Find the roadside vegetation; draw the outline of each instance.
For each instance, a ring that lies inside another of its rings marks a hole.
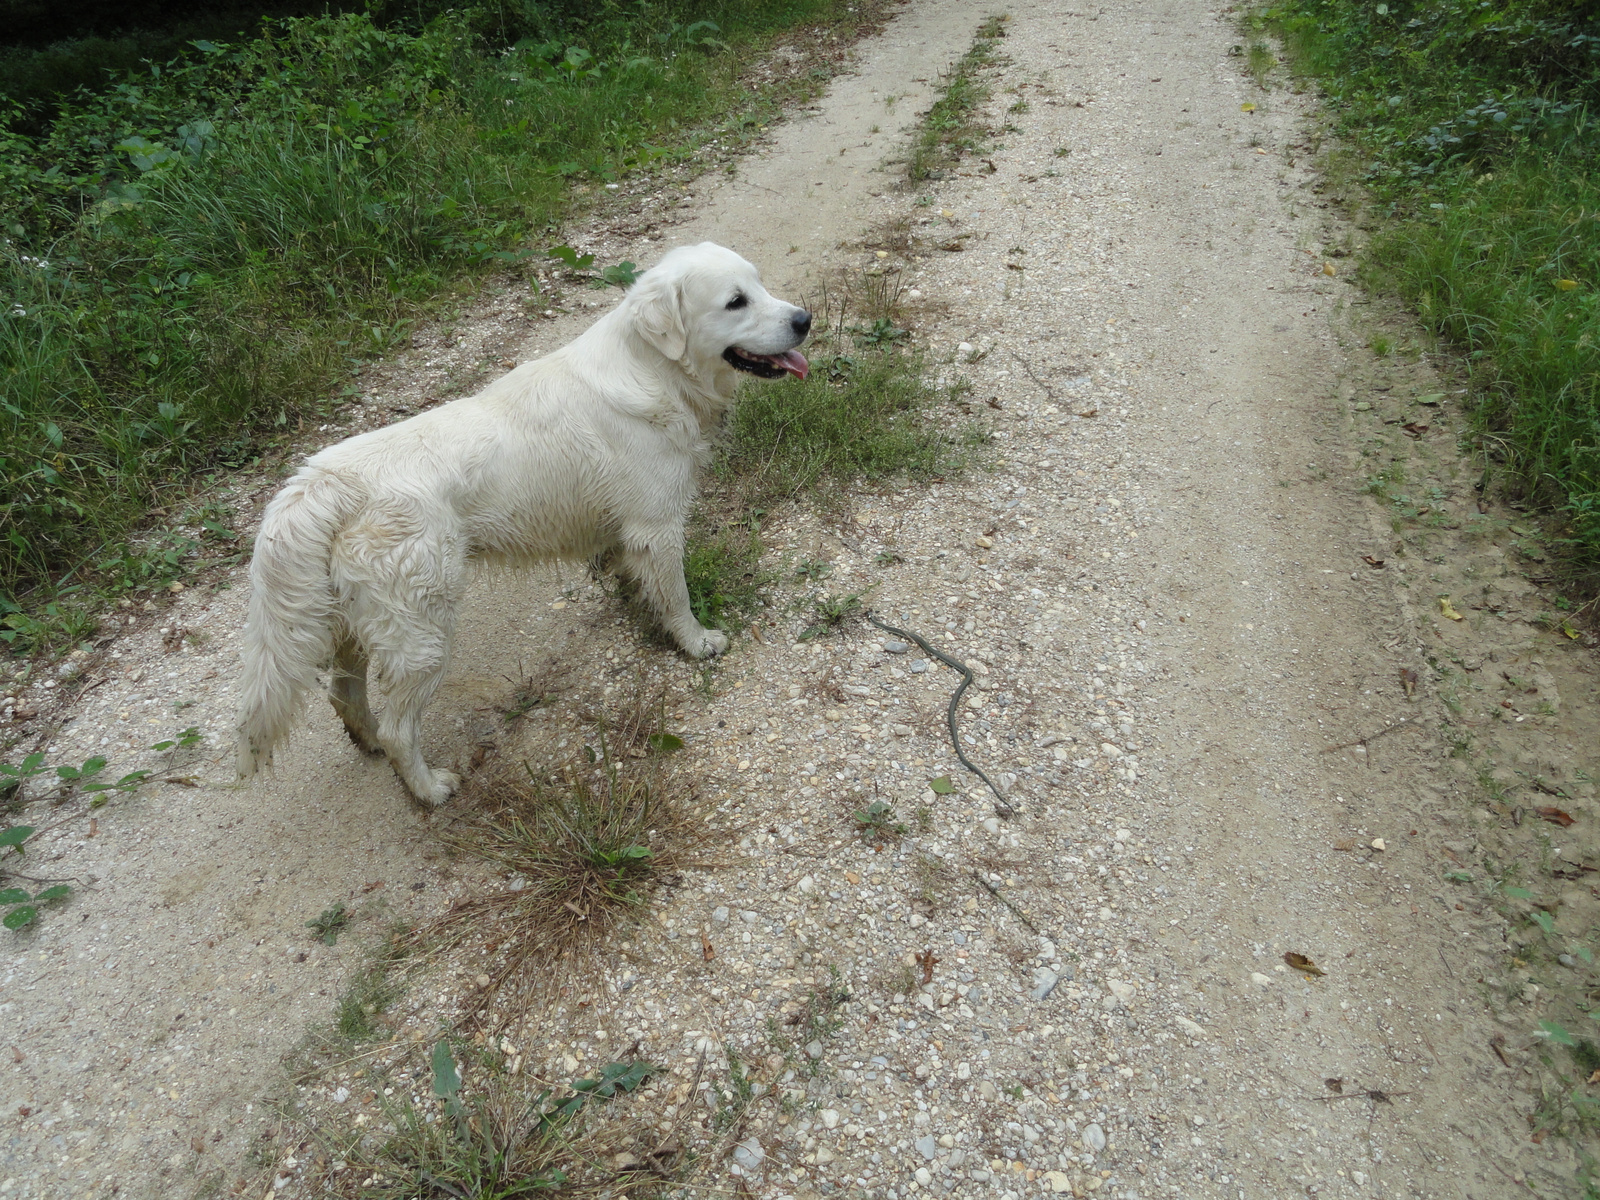
[[[991,132],[979,119],[979,111],[991,93],[984,71],[996,65],[997,41],[1004,37],[1005,16],[992,16],[981,26],[971,47],[946,78],[941,95],[931,107],[913,144],[907,167],[909,177],[914,183],[937,178],[963,156],[980,150]]]
[[[1293,70],[1318,82],[1336,133],[1352,151],[1381,220],[1365,261],[1370,283],[1403,296],[1427,326],[1459,349],[1472,386],[1471,407],[1490,466],[1504,469],[1515,488],[1559,518],[1573,570],[1593,585],[1600,580],[1600,172],[1600,23],[1593,6],[1572,0],[1393,0],[1375,5],[1354,0],[1281,0],[1256,16],[1254,28],[1279,34]],[[1260,79],[1270,66],[1270,50],[1260,41],[1251,47],[1250,64]]]
[[[874,9],[837,0],[682,0],[639,8],[551,1],[460,10],[410,6],[269,22],[256,37],[230,42],[196,39],[172,60],[117,73],[108,86],[65,92],[48,83],[0,96],[0,598],[0,637],[22,652],[88,633],[91,592],[158,586],[207,553],[224,558],[240,549],[223,513],[174,520],[183,500],[212,473],[244,466],[285,435],[327,415],[359,362],[403,343],[430,300],[486,269],[544,255],[556,227],[603,184],[690,155],[713,138],[736,145],[788,97],[814,89],[827,74],[825,63],[756,88],[743,76],[750,54],[798,25],[821,24],[842,35]]]

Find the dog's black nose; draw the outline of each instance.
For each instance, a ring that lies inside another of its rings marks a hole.
[[[802,339],[807,336],[812,324],[812,316],[809,312],[802,310],[791,319],[791,325],[795,332],[797,337]]]

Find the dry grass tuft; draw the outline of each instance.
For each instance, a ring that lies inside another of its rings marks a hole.
[[[673,1177],[681,1162],[681,1142],[655,1128],[654,1114],[614,1105],[650,1079],[657,1069],[645,1062],[610,1063],[593,1077],[551,1087],[510,1075],[496,1050],[456,1044],[459,1061],[444,1041],[434,1048],[432,1071],[425,1065],[393,1078],[399,1098],[386,1103],[376,1135],[322,1125],[321,1195],[357,1200],[442,1200],[449,1196],[483,1200],[555,1194],[572,1198],[622,1197],[657,1188]],[[418,1102],[407,1091],[428,1092],[431,1073],[432,1097]]]
[[[660,729],[659,712],[637,703],[614,723],[597,722],[595,738],[562,767],[541,776],[526,763],[493,765],[465,786],[462,799],[470,813],[440,835],[450,846],[500,866],[507,883],[502,889],[463,900],[416,934],[424,942],[454,946],[469,940],[481,942],[491,984],[477,992],[475,1021],[482,1021],[491,1001],[504,990],[520,1002],[571,981],[616,929],[641,922],[655,889],[688,868],[710,865],[697,854],[709,837],[692,786],[676,777],[666,758],[681,742]]]

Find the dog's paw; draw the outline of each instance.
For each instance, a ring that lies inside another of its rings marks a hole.
[[[717,630],[703,629],[700,633],[687,640],[684,645],[685,651],[694,659],[703,659],[723,654],[730,646],[730,640],[726,634]]]
[[[431,775],[431,782],[417,794],[417,799],[424,805],[431,808],[443,805],[460,786],[462,776],[453,772],[442,770],[432,770]]]

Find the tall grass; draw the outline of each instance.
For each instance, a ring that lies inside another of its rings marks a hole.
[[[800,22],[854,20],[845,0],[677,0],[626,15],[617,5],[522,5],[510,45],[503,11],[443,12],[412,32],[352,14],[284,21],[238,45],[199,43],[192,57],[131,74],[109,91],[66,99],[45,131],[31,134],[17,109],[0,132],[0,573],[0,634],[20,646],[29,619],[16,611],[21,593],[40,603],[102,562],[138,557],[130,534],[147,511],[204,471],[244,461],[284,428],[323,413],[354,363],[403,337],[403,318],[462,272],[540,252],[583,188],[689,153],[706,137],[739,133],[763,118],[771,99],[740,82],[749,52]]]
[[[1472,0],[1397,1],[1377,6],[1346,0],[1284,0],[1263,15],[1282,35],[1296,69],[1320,81],[1338,128],[1366,158],[1366,181],[1386,218],[1367,256],[1372,278],[1410,300],[1423,321],[1461,348],[1474,388],[1474,415],[1490,453],[1513,473],[1525,492],[1564,518],[1575,569],[1600,575],[1600,365],[1595,346],[1600,308],[1600,127],[1590,116],[1600,102],[1600,22],[1592,5],[1563,0],[1507,0],[1491,7]]]
[[[1432,192],[1444,206],[1424,220],[1402,221],[1376,238],[1372,253],[1423,319],[1462,349],[1478,387],[1477,420],[1530,491],[1565,512],[1574,546],[1590,568],[1600,556],[1600,177],[1561,157],[1531,150],[1505,163],[1487,178],[1456,179]]]

